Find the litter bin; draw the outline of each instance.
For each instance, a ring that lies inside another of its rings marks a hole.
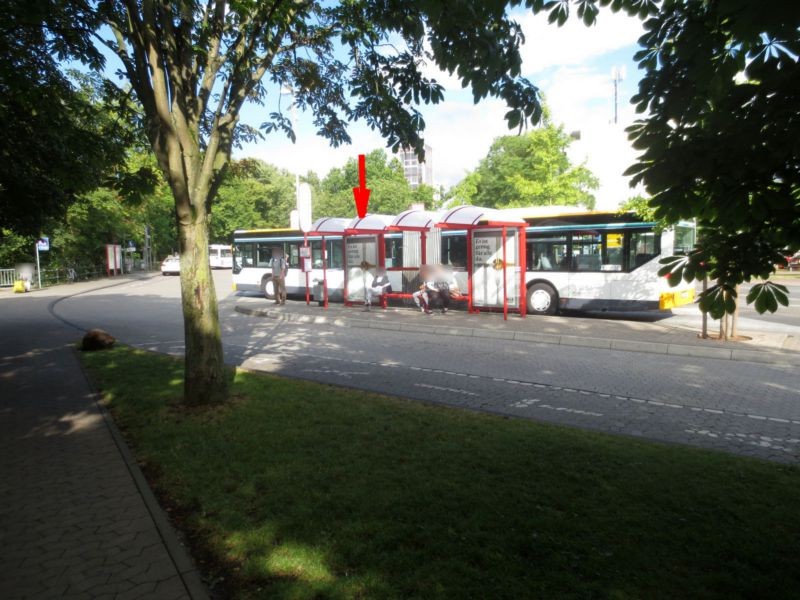
[[[324,293],[323,282],[322,280],[314,279],[311,291],[314,301],[318,302],[318,306],[324,306]]]

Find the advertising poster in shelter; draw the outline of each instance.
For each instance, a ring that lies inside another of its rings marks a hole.
[[[346,282],[347,290],[346,301],[365,301],[365,289],[371,284],[378,261],[377,236],[347,237],[346,246],[346,254],[347,276]]]
[[[473,246],[472,250],[473,264],[473,306],[503,308],[503,253],[502,230],[491,230],[476,230],[473,234]],[[509,229],[506,233],[505,266],[506,281],[505,286],[509,308],[519,308],[519,293],[520,263],[518,257],[518,242],[517,231]]]

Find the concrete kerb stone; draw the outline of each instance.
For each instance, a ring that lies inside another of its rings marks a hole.
[[[789,354],[777,352],[770,352],[742,349],[733,349],[731,352],[731,359],[739,361],[764,363],[773,364],[784,364],[792,366],[800,366],[800,355],[796,354]]]
[[[302,321],[345,327],[360,327],[385,330],[460,336],[584,347],[633,352],[637,352],[752,362],[771,364],[800,365],[800,354],[762,350],[722,348],[633,340],[597,338],[550,334],[546,333],[438,326],[434,327],[418,323],[392,323],[384,321],[355,319],[347,317],[310,317],[303,315],[294,316],[312,320]],[[236,306],[234,311],[253,316],[263,316],[285,321],[295,321],[290,314],[275,311]]]
[[[472,336],[474,337],[494,339],[507,340],[513,340],[515,332],[511,331],[495,330],[482,329],[474,328],[472,331]]]
[[[560,345],[562,336],[553,334],[529,332],[515,332],[514,339],[518,341],[541,343],[553,344]]]
[[[667,353],[668,355],[685,356],[704,358],[723,359],[731,360],[732,356],[732,350],[725,348],[717,348],[683,345],[673,344],[669,344]]]
[[[402,323],[399,328],[402,331],[412,332],[419,333],[433,333],[433,328],[429,325],[424,325],[412,323]]]
[[[433,333],[437,335],[445,335],[452,336],[471,337],[473,334],[473,329],[469,328],[452,327],[444,326],[440,326],[435,328],[434,326]]]
[[[560,344],[563,345],[575,346],[602,349],[611,349],[612,340],[610,339],[587,337],[567,336],[561,336]]]
[[[654,342],[647,342],[631,340],[621,340],[615,339],[611,341],[611,349],[615,350],[664,354],[668,354],[669,344]]]

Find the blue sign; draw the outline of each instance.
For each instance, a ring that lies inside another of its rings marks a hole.
[[[37,251],[49,251],[50,247],[49,241],[49,237],[42,237],[37,240]]]

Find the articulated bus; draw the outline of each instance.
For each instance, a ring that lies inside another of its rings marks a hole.
[[[694,301],[694,287],[688,283],[671,289],[664,277],[658,277],[660,257],[690,252],[695,242],[695,225],[687,222],[659,232],[655,223],[642,221],[631,213],[553,211],[546,216],[526,216],[525,208],[512,211],[524,218],[526,244],[524,297],[527,313],[550,316],[560,310],[619,311],[667,309]],[[235,290],[261,293],[268,299],[275,297],[271,282],[271,261],[273,247],[282,249],[289,265],[286,281],[288,295],[306,295],[306,276],[300,260],[305,235],[299,230],[280,229],[276,230],[238,230],[234,233],[233,280]],[[409,293],[417,289],[421,254],[419,233],[386,231],[383,235],[385,266],[394,291]],[[453,271],[455,283],[463,293],[468,289],[468,236],[466,231],[433,228],[426,235],[426,263],[445,265]],[[321,239],[309,238],[311,269],[308,274],[311,285],[325,277],[330,301],[343,301],[344,295],[344,235],[324,237],[326,248],[324,271]],[[541,214],[541,210],[531,210],[530,215]]]

